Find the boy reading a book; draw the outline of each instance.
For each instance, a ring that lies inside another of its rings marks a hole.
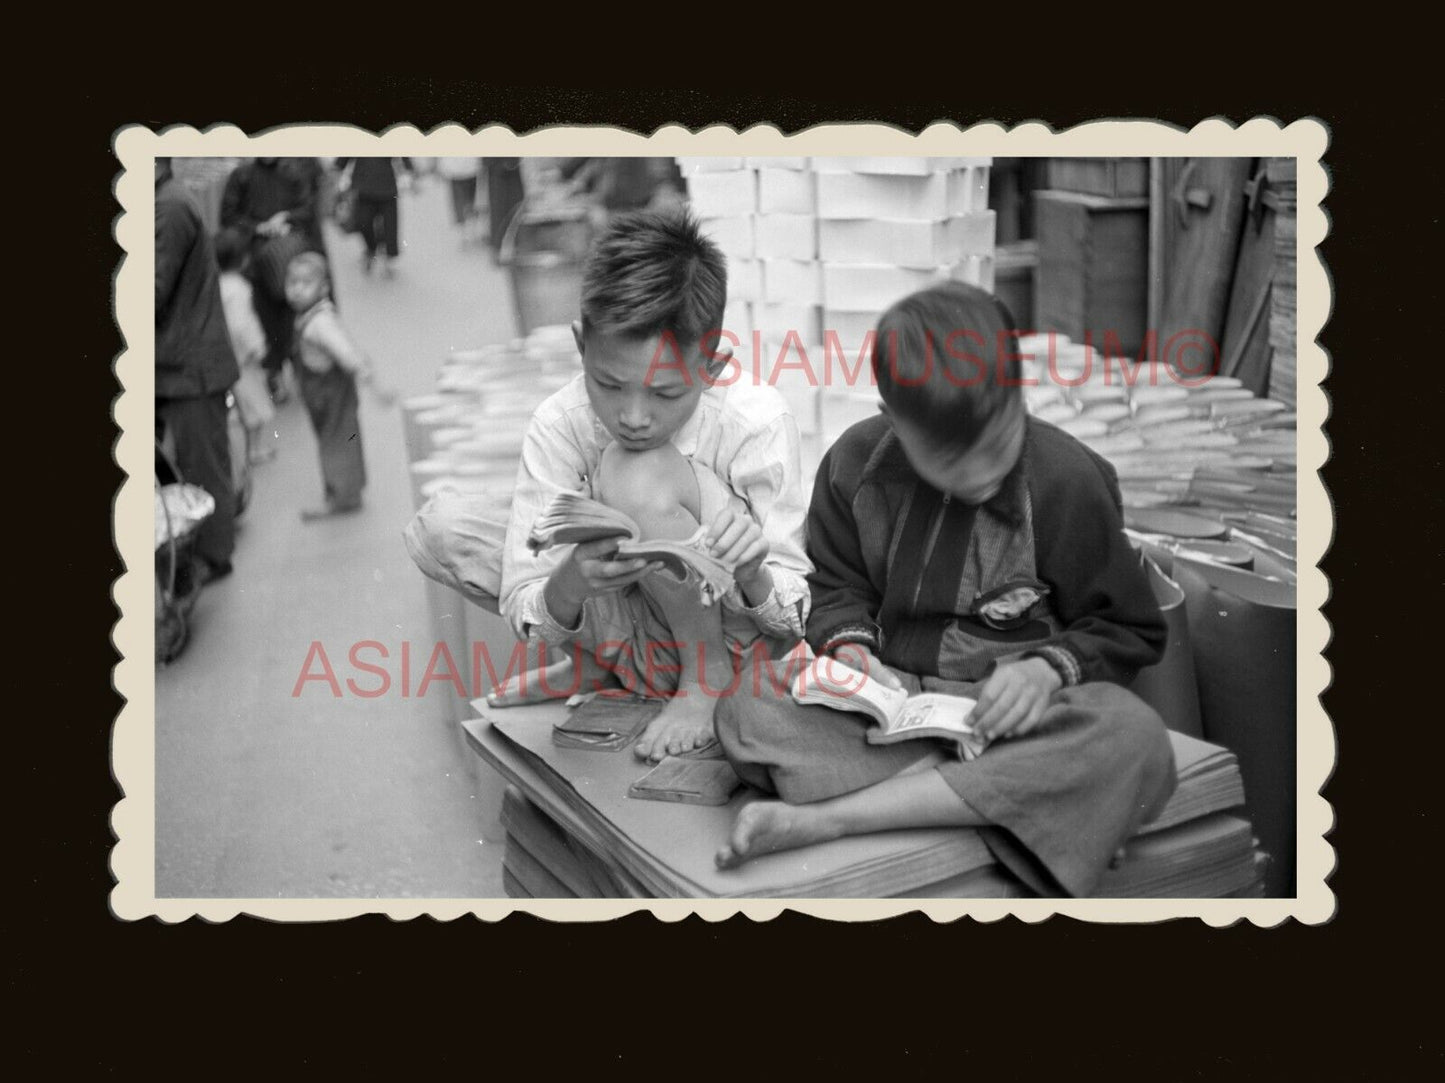
[[[1026,414],[1020,388],[1015,331],[1004,307],[982,290],[952,281],[907,297],[880,318],[873,360],[884,415],[852,426],[826,454],[817,476],[808,521],[812,601],[807,637],[811,646],[895,688],[954,693],[976,699],[971,725],[992,744],[966,762],[930,738],[870,745],[867,716],[797,703],[788,696],[734,697],[721,703],[716,726],[725,752],[742,778],[783,798],[744,805],[716,862],[726,868],[768,852],[870,831],[952,825],[979,827],[999,860],[1042,894],[1089,894],[1124,840],[1162,809],[1175,784],[1172,750],[1160,717],[1121,685],[1161,657],[1167,631],[1140,559],[1125,540],[1117,480],[1107,462],[1061,431]]]
[[[671,698],[634,746],[637,756],[651,760],[704,747],[713,741],[713,709],[735,678],[734,654],[764,637],[791,642],[803,634],[808,598],[798,430],[780,394],[727,371],[733,355],[718,339],[727,292],[724,256],[688,215],[644,213],[616,218],[596,245],[585,268],[580,321],[573,325],[584,372],[538,407],[525,437],[503,558],[501,607],[521,639],[538,638],[604,670],[630,692]],[[644,539],[692,541],[732,568],[735,585],[717,605],[703,605],[695,583],[679,581],[653,561],[615,559],[616,538],[532,552],[528,534],[553,497],[562,492],[582,493],[631,516]],[[493,705],[520,702],[550,692],[531,674],[492,693]],[[562,693],[595,691],[595,670],[547,682]]]

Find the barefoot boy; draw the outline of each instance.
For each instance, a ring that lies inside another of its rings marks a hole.
[[[1171,747],[1160,717],[1120,685],[1161,657],[1166,629],[1141,563],[1124,536],[1116,477],[1110,465],[1069,436],[1026,414],[1019,387],[1015,332],[1005,310],[987,292],[950,282],[903,299],[881,317],[873,362],[886,415],[852,426],[827,453],[817,477],[807,523],[813,605],[806,635],[812,646],[896,687],[953,692],[978,699],[974,724],[996,742],[973,762],[946,758],[930,739],[870,746],[865,717],[779,698],[725,700],[718,711],[718,737],[740,776],[783,799],[745,805],[716,861],[727,868],[762,853],[888,828],[979,826],[999,859],[1040,893],[1083,895],[1093,890],[1116,849],[1166,802],[1175,784]]]
[[[686,215],[645,213],[617,218],[596,245],[585,272],[580,321],[573,325],[584,372],[539,407],[526,434],[503,558],[502,607],[517,633],[601,662],[631,691],[672,698],[635,745],[636,755],[652,761],[712,743],[714,707],[734,683],[734,652],[765,637],[794,642],[803,632],[808,600],[798,431],[781,396],[730,369],[731,350],[716,343],[727,296],[723,255]],[[735,569],[736,588],[718,605],[702,606],[694,587],[645,562],[611,560],[616,542],[597,542],[533,554],[525,543],[532,525],[552,496],[576,490],[626,512],[640,525],[643,537],[687,540],[705,526],[704,545]],[[542,688],[507,688],[492,698],[499,705],[535,696]],[[570,681],[549,680],[550,688],[594,691],[579,672]]]

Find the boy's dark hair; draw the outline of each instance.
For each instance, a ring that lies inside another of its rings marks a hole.
[[[871,362],[881,397],[891,411],[906,418],[938,442],[965,450],[973,444],[990,420],[1021,399],[1016,325],[1006,307],[988,292],[962,282],[948,281],[915,293],[895,303],[879,319]]]
[[[224,228],[215,235],[214,249],[217,262],[221,270],[226,271],[239,270],[244,262],[247,246],[239,231],[232,228]]]
[[[720,329],[727,296],[726,261],[717,244],[702,234],[696,219],[688,212],[639,212],[615,217],[591,252],[585,268],[581,302],[583,335],[595,331],[644,339],[664,332],[672,333],[680,348],[694,348],[706,333]]]

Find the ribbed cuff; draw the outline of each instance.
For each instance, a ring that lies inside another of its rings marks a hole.
[[[882,651],[882,637],[881,628],[872,622],[851,622],[831,629],[827,635],[819,639],[816,648],[819,654],[828,654],[836,647],[845,643],[860,643],[870,648],[875,655]]]
[[[1038,657],[1046,661],[1059,675],[1065,688],[1082,683],[1082,668],[1077,659],[1069,649],[1057,644],[1047,644],[1025,652],[1023,658]]]

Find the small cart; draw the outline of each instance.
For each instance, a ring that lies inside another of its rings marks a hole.
[[[194,541],[198,529],[215,512],[215,499],[201,487],[186,483],[159,438],[156,443],[155,521],[156,537],[156,661],[163,665],[174,661],[183,651],[189,637],[189,616],[200,589],[194,572]]]

